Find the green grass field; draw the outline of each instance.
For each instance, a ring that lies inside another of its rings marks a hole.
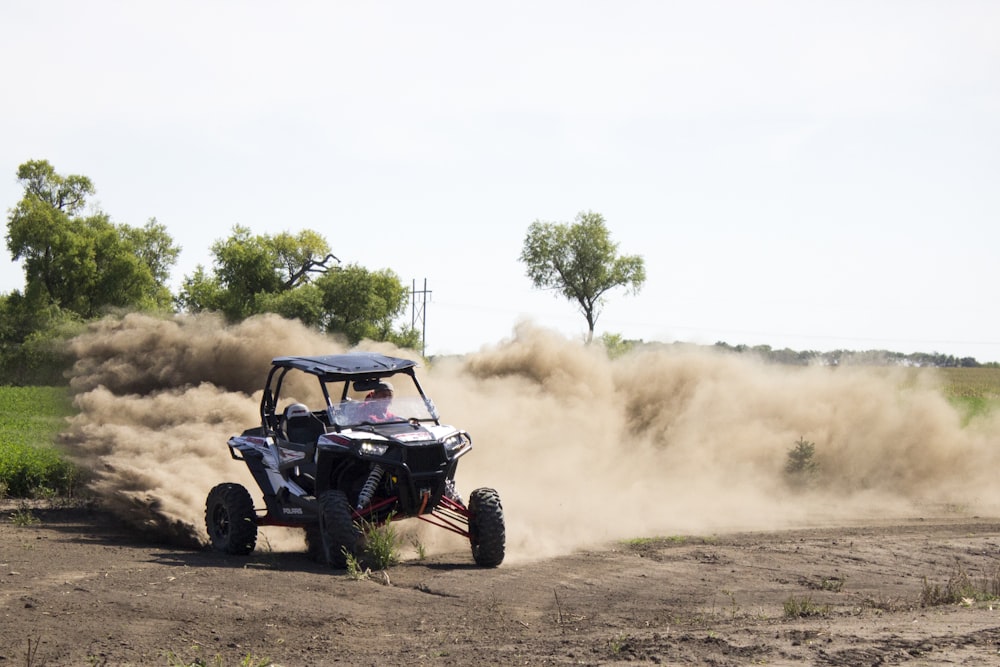
[[[948,368],[934,369],[943,379],[943,393],[955,407],[963,412],[964,424],[973,418],[1000,408],[1000,368]]]
[[[78,477],[75,468],[62,454],[54,444],[56,435],[65,428],[65,419],[74,413],[67,387],[0,387],[0,497],[7,496],[22,498],[50,495],[71,495]]]
[[[947,396],[955,397],[1000,398],[1000,368],[947,368],[935,369],[944,378]]]

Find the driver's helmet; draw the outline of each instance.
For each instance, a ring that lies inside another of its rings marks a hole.
[[[286,420],[289,419],[303,417],[308,417],[312,414],[306,405],[299,403],[295,403],[286,407],[285,412],[285,416]]]
[[[365,398],[367,400],[380,399],[391,399],[394,394],[394,387],[389,381],[383,380],[378,382],[374,389],[367,394]]]

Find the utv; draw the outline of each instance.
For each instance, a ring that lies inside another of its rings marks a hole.
[[[475,563],[485,567],[497,567],[505,556],[505,523],[499,494],[492,488],[478,488],[472,492],[466,505],[456,491],[454,480],[458,459],[471,450],[471,438],[465,431],[440,423],[437,410],[418,382],[413,361],[371,353],[355,353],[312,357],[292,356],[273,358],[260,404],[261,424],[227,440],[232,458],[245,462],[263,495],[264,509],[256,510],[249,491],[239,483],[220,483],[209,492],[206,505],[206,528],[214,549],[230,554],[248,555],[255,547],[259,525],[304,527],[308,550],[319,560],[342,570],[348,557],[358,555],[363,537],[362,522],[377,527],[391,520],[414,517],[468,538]],[[311,409],[299,401],[308,394],[323,407]]]

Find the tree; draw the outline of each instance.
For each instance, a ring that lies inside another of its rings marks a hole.
[[[327,242],[317,232],[306,230],[295,235],[285,232],[275,235],[253,235],[247,227],[235,226],[231,236],[212,245],[214,260],[214,274],[209,274],[200,265],[193,276],[185,277],[178,302],[182,308],[194,312],[205,310],[220,311],[232,320],[238,320],[259,312],[278,312],[285,315],[287,309],[279,296],[308,283],[313,273],[323,273],[329,269],[328,262],[338,260],[330,252]],[[300,316],[303,321],[312,324],[309,317]]]
[[[148,267],[155,281],[160,285],[165,285],[170,277],[170,271],[176,262],[180,252],[180,247],[175,245],[165,226],[159,223],[155,217],[149,219],[143,227],[139,228],[124,226],[120,228],[122,239],[140,261]]]
[[[399,331],[395,330],[393,323],[405,310],[410,293],[394,272],[388,269],[373,272],[354,264],[328,272],[317,280],[316,285],[323,294],[323,305],[328,314],[322,324],[325,330],[344,334],[352,345],[364,339],[389,341],[401,347],[415,348],[420,343],[419,332],[412,328],[405,328]]]
[[[20,165],[18,169],[18,179],[25,189],[25,199],[36,201],[69,215],[79,212],[84,206],[87,196],[95,193],[94,186],[88,177],[78,175],[62,176],[56,173],[53,167],[46,160],[33,160]]]
[[[276,313],[288,319],[298,319],[308,326],[325,329],[327,312],[324,303],[324,294],[314,282],[273,294],[259,295],[256,302],[260,312],[271,312]]]
[[[588,323],[588,343],[593,339],[595,325],[600,313],[604,295],[613,288],[624,287],[632,293],[638,293],[645,281],[644,259],[639,255],[617,256],[617,244],[613,243],[603,217],[599,213],[579,212],[573,224],[536,221],[530,225],[519,260],[527,266],[527,275],[536,288],[555,290],[565,298],[578,304]]]
[[[199,265],[192,276],[185,277],[178,302],[181,307],[192,312],[211,310],[222,312],[233,321],[261,312],[273,312],[327,332],[344,334],[352,345],[364,339],[392,342],[402,347],[414,347],[419,344],[419,333],[411,328],[395,329],[394,322],[405,310],[410,293],[392,270],[371,271],[356,265],[330,266],[331,261],[338,261],[321,235],[309,229],[295,234],[284,232],[275,236],[251,234],[248,228],[237,226],[229,238],[212,244],[215,272],[209,272]]]
[[[43,308],[53,304],[85,318],[95,317],[108,307],[151,309],[166,307],[170,302],[170,295],[165,283],[179,252],[164,227],[152,219],[142,229],[113,223],[105,213],[97,211],[88,216],[79,215],[85,206],[87,196],[94,193],[94,187],[87,177],[75,175],[61,177],[46,160],[26,162],[19,167],[18,178],[24,188],[24,197],[10,212],[8,220],[7,246],[14,261],[23,260],[26,280],[25,297],[33,307]]]

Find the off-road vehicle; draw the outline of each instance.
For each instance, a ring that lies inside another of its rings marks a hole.
[[[259,526],[288,526],[305,528],[307,549],[318,559],[336,568],[346,568],[348,558],[358,556],[366,526],[376,527],[392,521],[414,517],[468,538],[475,563],[489,568],[501,564],[505,554],[505,522],[499,494],[492,488],[478,488],[470,493],[467,505],[457,492],[454,481],[458,460],[472,449],[469,433],[441,423],[436,407],[418,382],[414,361],[372,353],[353,353],[322,356],[289,356],[273,358],[260,403],[261,424],[227,440],[231,457],[245,462],[263,495],[263,509],[255,509],[249,490],[239,483],[220,483],[209,492],[206,505],[206,527],[213,548],[226,553],[248,555],[255,548]]]

